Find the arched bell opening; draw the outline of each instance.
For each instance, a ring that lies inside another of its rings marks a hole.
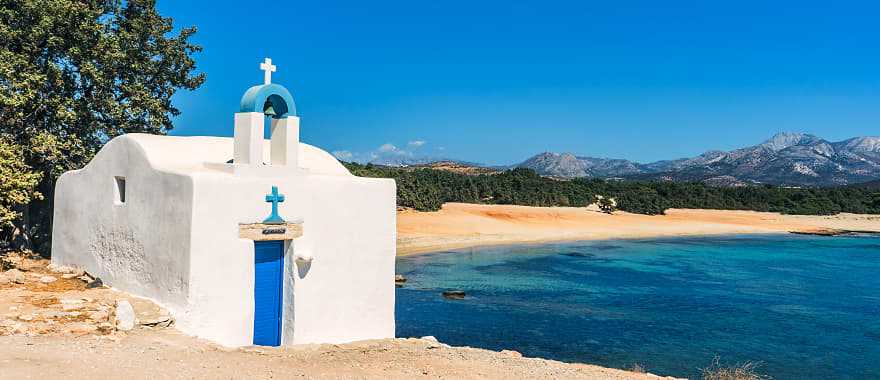
[[[249,88],[241,98],[240,111],[236,115],[234,163],[243,165],[260,166],[266,164],[291,168],[296,168],[299,145],[299,120],[296,114],[295,104],[292,96],[286,88],[277,84],[268,83]],[[265,139],[270,139],[268,161],[263,154],[264,148],[263,143]]]

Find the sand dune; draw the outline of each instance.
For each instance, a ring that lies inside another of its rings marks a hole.
[[[745,211],[671,209],[664,215],[652,216],[617,212],[612,215],[601,213],[594,209],[559,207],[537,207],[448,203],[438,212],[419,212],[407,210],[398,212],[398,254],[403,255],[443,250],[488,245],[624,238],[760,233],[787,233],[791,231],[813,231],[831,229],[871,231],[880,232],[880,215],[841,214],[833,216],[796,216],[773,213]]]

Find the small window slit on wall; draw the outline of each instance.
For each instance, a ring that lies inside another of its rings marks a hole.
[[[124,204],[126,200],[126,181],[125,177],[119,176],[114,177],[115,181],[114,191],[115,199],[114,203],[118,205]]]

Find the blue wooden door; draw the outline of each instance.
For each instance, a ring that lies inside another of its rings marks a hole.
[[[253,345],[280,346],[281,330],[283,256],[283,241],[263,241],[255,243],[255,271],[254,294],[255,307],[254,314],[254,332]]]

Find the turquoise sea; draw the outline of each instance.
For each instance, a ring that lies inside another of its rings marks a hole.
[[[880,237],[814,237],[790,235],[750,235],[717,237],[603,241],[471,249],[398,258],[397,271],[409,278],[405,286],[397,290],[396,312],[398,337],[433,335],[446,344],[494,349],[514,349],[528,356],[622,368],[638,363],[652,373],[693,378],[718,355],[723,363],[761,361],[760,370],[776,379],[880,379]],[[464,300],[445,300],[440,293],[448,289],[464,290],[468,294]]]

